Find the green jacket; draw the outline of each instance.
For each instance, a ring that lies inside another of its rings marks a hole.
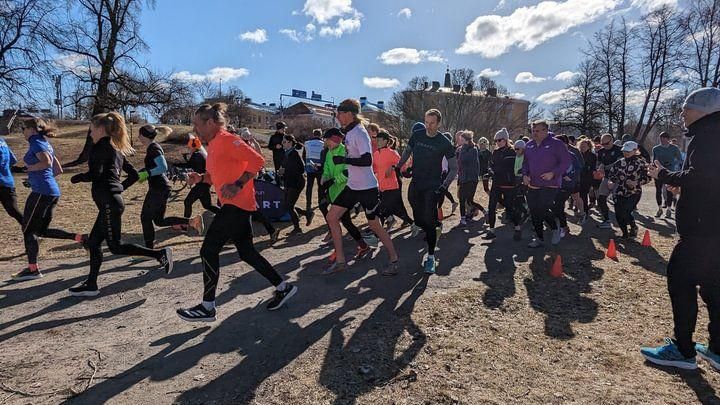
[[[323,168],[322,180],[320,181],[323,183],[332,179],[334,182],[331,186],[328,191],[330,202],[334,202],[337,197],[345,187],[348,179],[344,172],[346,169],[346,164],[342,164],[336,165],[333,161],[333,156],[346,156],[346,150],[345,145],[341,144],[334,149],[328,150]]]

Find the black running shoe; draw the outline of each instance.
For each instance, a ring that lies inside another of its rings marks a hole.
[[[496,236],[496,235],[493,230],[488,230],[486,234],[483,237],[483,239],[487,240],[491,240],[495,238]]]
[[[298,288],[292,284],[288,284],[284,290],[280,291],[276,290],[273,297],[267,306],[267,310],[276,310],[282,307],[286,302],[289,299],[296,294]]]
[[[72,296],[79,297],[94,297],[98,295],[99,291],[97,285],[90,284],[86,281],[81,284],[81,285],[74,287],[69,288],[69,292]]]
[[[308,226],[309,227],[312,223],[315,213],[311,210],[307,210],[306,213],[306,226]]]
[[[173,253],[171,247],[163,248],[163,256],[158,260],[161,266],[165,271],[166,274],[170,274],[172,272],[174,264],[173,259]]]
[[[176,312],[179,317],[183,320],[190,322],[212,322],[216,320],[216,309],[214,308],[209,310],[204,307],[201,303],[192,308],[186,309],[178,309]]]
[[[44,277],[40,270],[32,271],[28,268],[24,268],[24,269],[11,275],[12,280],[17,281],[22,281],[33,280],[38,279]]]

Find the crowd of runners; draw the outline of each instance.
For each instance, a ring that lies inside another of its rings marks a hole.
[[[720,147],[720,89],[700,89],[688,96],[681,115],[692,139],[685,155],[667,133],[659,134],[660,143],[649,153],[628,135],[616,139],[611,133],[570,136],[552,133],[546,120],[532,122],[530,136],[515,135],[503,127],[491,136],[493,141],[471,131],[443,132],[443,112],[432,108],[412,128],[405,143],[376,124],[364,121],[358,100],[344,99],[336,108],[337,127],[316,130],[298,140],[281,121],[267,144],[272,154],[276,182],[281,186],[292,226],[288,239],[303,233],[301,217],[309,227],[319,209],[328,231],[325,241],[334,247],[322,274],[330,275],[349,270],[343,227],[356,244],[354,260],[366,258],[381,243],[388,257],[378,274],[394,277],[405,267],[388,231],[395,226],[410,228],[411,238],[422,238],[427,246],[422,271],[433,275],[441,264],[434,253],[444,231],[444,199],[450,200],[452,215],[459,206],[459,227],[483,228],[483,237],[493,243],[520,243],[527,238],[527,248],[539,249],[558,244],[571,235],[567,214],[572,211],[579,226],[591,226],[590,213],[597,209],[599,229],[619,228],[621,238],[633,239],[639,234],[635,214],[644,185],[654,180],[658,209],[654,216],[674,219],[676,207],[680,240],[668,266],[668,281],[673,307],[676,339],[660,347],[641,350],[646,359],[661,364],[693,369],[696,351],[720,368],[720,276],[720,263],[710,261],[705,253],[720,245],[718,217],[709,213],[720,205],[718,160],[710,155]],[[193,116],[194,135],[189,136],[188,183],[192,187],[185,200],[183,217],[165,216],[170,187],[167,175],[168,163],[157,139],[166,129],[147,124],[139,129],[139,138],[145,150],[144,168],[137,170],[126,159],[134,153],[123,117],[115,112],[96,115],[91,122],[92,147],[86,172],[72,176],[71,183],[88,182],[98,216],[90,231],[79,229],[69,232],[51,227],[54,209],[62,196],[56,178],[63,170],[49,141],[57,130],[39,117],[23,118],[21,127],[29,148],[23,158],[30,193],[22,213],[18,208],[12,169],[18,161],[4,140],[0,139],[0,200],[7,213],[19,223],[29,264],[11,277],[18,281],[40,279],[38,238],[61,238],[81,244],[90,254],[89,274],[85,282],[69,289],[71,296],[98,296],[103,240],[112,254],[154,259],[167,274],[174,268],[171,248],[155,248],[155,227],[193,230],[204,239],[199,253],[203,268],[203,300],[193,307],[177,309],[178,316],[187,321],[215,321],[215,295],[220,272],[219,255],[226,242],[234,244],[241,259],[264,276],[276,289],[266,308],[277,310],[296,294],[298,287],[286,281],[254,247],[252,221],[262,222],[273,243],[279,238],[279,230],[257,210],[254,180],[265,167],[261,147],[247,128],[236,131],[228,126],[225,104],[201,105]],[[148,183],[140,219],[145,246],[122,242],[123,191],[137,183]],[[710,310],[710,347],[691,342],[697,308],[695,289],[697,285]],[[206,230],[202,215],[191,216],[197,200],[215,215]],[[497,219],[512,227],[512,237],[501,241]],[[357,227],[351,212],[364,211],[367,227]],[[479,184],[490,197],[485,208],[476,199]],[[307,200],[304,208],[295,207],[303,191]],[[610,202],[614,208],[615,223],[611,223]],[[449,191],[456,181],[457,197]],[[403,182],[410,181],[404,197]],[[527,222],[530,234],[522,234]]]

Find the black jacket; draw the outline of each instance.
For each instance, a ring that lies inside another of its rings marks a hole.
[[[516,185],[515,166],[516,153],[513,148],[507,146],[496,149],[492,152],[489,168],[492,174],[493,186],[506,187],[513,187]]]
[[[590,184],[594,180],[593,176],[593,172],[597,169],[597,163],[598,163],[596,154],[590,150],[589,150],[582,154],[583,158],[583,167],[581,171],[580,178],[581,183],[586,184]]]
[[[136,170],[119,151],[118,151],[111,145],[109,137],[104,137],[92,146],[90,150],[88,164],[89,169],[87,173],[82,173],[74,175],[71,179],[72,183],[83,182],[92,182],[92,198],[97,203],[104,202],[110,199],[113,194],[120,194],[123,190],[128,188],[138,180],[138,174]],[[121,170],[126,172],[128,175],[127,179],[121,182],[120,179]]]
[[[700,237],[704,238],[717,237],[717,232],[720,227],[720,215],[716,212],[720,206],[720,159],[717,154],[720,149],[720,111],[704,117],[689,126],[689,130],[686,136],[692,137],[687,150],[687,155],[681,171],[671,172],[664,169],[659,172],[659,180],[669,185],[682,187],[676,210],[676,221],[678,234],[682,237]]]
[[[461,184],[471,182],[477,183],[479,180],[479,161],[477,148],[473,145],[468,145],[466,144],[457,150],[458,170],[458,183]]]
[[[480,176],[483,176],[487,174],[489,169],[489,165],[491,158],[492,153],[487,149],[482,150],[478,149],[478,160],[479,164]]]
[[[206,172],[206,159],[201,152],[196,150],[191,154],[186,163],[175,165],[179,167],[190,169],[195,173],[202,174]]]
[[[287,154],[283,150],[284,158],[281,167],[284,167],[283,181],[286,188],[301,189],[305,187],[305,165],[297,149],[293,148]]]
[[[276,132],[269,138],[268,145],[268,149],[272,150],[273,158],[273,162],[277,170],[282,163],[285,157],[284,155],[284,151],[282,147],[282,143],[284,136],[281,132]],[[280,148],[276,148],[277,144],[281,146]]]

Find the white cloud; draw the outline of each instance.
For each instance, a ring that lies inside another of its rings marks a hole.
[[[312,17],[316,21],[321,24],[327,24],[334,18],[343,16],[354,12],[355,11],[352,6],[352,0],[306,0],[304,7],[302,11],[305,15]]]
[[[533,73],[529,72],[521,72],[519,73],[518,73],[515,79],[516,84],[517,83],[535,83],[544,82],[547,78],[535,76]]]
[[[334,27],[328,26],[324,26],[320,29],[319,34],[322,37],[333,37],[338,38],[347,33],[351,33],[359,30],[361,26],[361,22],[362,14],[358,12],[355,12],[354,15],[348,18],[339,18],[335,26]]]
[[[316,26],[314,24],[310,23],[308,23],[305,28],[305,31],[309,33],[315,32],[316,28]]]
[[[527,95],[525,93],[515,92],[517,93],[512,93],[509,95],[511,98],[522,99]]]
[[[396,48],[383,52],[377,59],[386,65],[413,64],[417,64],[425,61],[432,62],[443,63],[447,60],[442,57],[441,53],[439,52],[423,50],[419,50],[412,48]]]
[[[306,27],[304,32],[286,28],[279,30],[279,33],[285,35],[293,41],[298,42],[304,42],[311,41],[313,38],[312,34],[315,30],[315,26],[312,24],[308,24]]]
[[[77,54],[69,54],[67,55],[63,55],[56,57],[54,61],[56,66],[63,70],[71,71],[77,74],[85,74],[91,72],[93,66],[88,66],[86,58],[84,56]]]
[[[678,6],[678,0],[631,0],[631,6],[641,9],[641,11],[646,12],[652,11],[667,5],[668,6],[674,8]]]
[[[239,37],[242,41],[247,41],[257,43],[263,43],[268,41],[267,33],[265,29],[258,29],[254,31],[250,31],[240,34]]]
[[[394,88],[400,86],[400,80],[392,78],[372,77],[363,77],[363,84],[367,87],[371,88],[380,89]]]
[[[410,19],[412,16],[412,10],[409,8],[402,8],[397,14],[398,17],[402,16],[408,19]]]
[[[244,68],[216,67],[211,69],[206,74],[198,74],[187,71],[182,71],[172,74],[170,78],[185,81],[197,82],[207,80],[214,82],[225,81],[230,81],[250,75],[250,70]]]
[[[484,68],[478,75],[478,77],[482,77],[489,78],[495,77],[503,73],[499,70],[493,70],[490,68]]]
[[[476,18],[466,29],[465,40],[455,52],[461,54],[479,54],[484,57],[493,58],[506,53],[513,47],[518,47],[523,50],[530,50],[550,39],[565,33],[573,27],[593,22],[614,9],[624,0],[568,0],[566,1],[543,1],[536,5],[517,8],[509,16],[487,15]]]
[[[546,92],[536,97],[536,101],[541,102],[547,104],[557,104],[569,96],[574,90],[570,88],[565,88],[567,89],[563,89],[552,91]]]
[[[626,102],[628,106],[636,107],[640,107],[643,105],[646,94],[646,90],[629,90],[627,94],[627,100]],[[680,96],[684,94],[682,90],[671,88],[667,88],[669,89],[664,89],[660,96],[659,102],[663,102],[676,97]],[[652,96],[651,94],[651,99],[653,99],[655,93],[654,91]]]
[[[280,31],[283,34],[288,36],[292,40],[298,42],[305,41],[309,41],[313,39],[312,33],[318,32],[319,36],[328,38],[339,38],[345,34],[360,31],[363,15],[352,6],[352,0],[306,0],[302,12],[302,14],[312,18],[312,23],[306,24],[304,32],[297,30],[287,28]],[[293,11],[293,15],[298,15],[300,12]]]
[[[575,72],[569,71],[564,71],[559,73],[554,76],[554,80],[559,81],[569,81],[573,79],[579,73]]]

